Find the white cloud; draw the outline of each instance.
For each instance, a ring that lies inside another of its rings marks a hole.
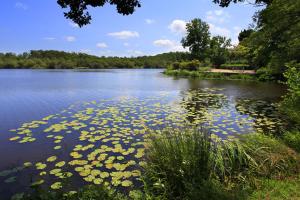
[[[217,35],[224,36],[230,38],[231,36],[231,31],[229,29],[217,26],[213,24],[209,23],[210,30],[212,34],[213,35]]]
[[[132,56],[141,56],[145,54],[141,51],[137,50],[128,50],[127,52]]]
[[[171,24],[167,27],[174,33],[179,34],[185,34],[186,32],[186,22],[184,20],[180,20],[176,19],[178,20],[173,20]]]
[[[155,23],[155,20],[151,19],[147,19],[144,21],[148,24],[152,24]]]
[[[77,39],[73,36],[68,36],[64,38],[66,39],[65,40],[69,42],[73,42]]]
[[[82,49],[78,52],[89,54],[93,51],[89,49]]]
[[[17,2],[15,5],[15,7],[20,9],[27,10],[28,8],[29,7],[25,4],[20,2]]]
[[[54,37],[46,37],[42,38],[45,40],[52,41],[57,39]]]
[[[210,11],[206,12],[206,20],[209,22],[222,24],[223,23],[229,21],[229,20],[231,17],[228,13],[223,11],[224,10],[213,10],[215,11]]]
[[[114,37],[118,39],[126,39],[139,37],[139,33],[135,31],[122,31],[118,32],[108,33],[108,36]]]
[[[130,46],[130,44],[126,42],[122,44],[126,47]]]
[[[166,39],[159,39],[161,40],[157,40],[153,42],[154,45],[160,47],[165,47],[169,48],[173,46],[174,46],[174,42],[170,40]]]
[[[73,22],[69,22],[69,25],[74,28],[79,28],[79,25]]]
[[[99,48],[107,48],[109,46],[105,43],[98,43],[95,45]]]
[[[161,47],[167,49],[169,51],[188,51],[184,48],[183,48],[181,44],[175,41],[173,41],[166,39],[161,39],[157,40],[153,42],[154,46]]]

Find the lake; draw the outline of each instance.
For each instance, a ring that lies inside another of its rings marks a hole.
[[[50,186],[54,189],[60,188],[62,180],[69,177],[72,181],[71,189],[87,184],[104,184],[124,190],[139,184],[138,180],[143,162],[144,150],[144,140],[149,130],[161,130],[168,127],[179,128],[194,125],[204,126],[213,134],[214,138],[226,139],[241,134],[254,132],[277,133],[281,126],[285,126],[286,122],[277,110],[276,104],[286,92],[285,86],[273,83],[266,83],[235,81],[203,80],[180,78],[174,78],[163,75],[161,69],[114,69],[110,70],[77,71],[67,70],[0,70],[0,199],[7,199],[13,194],[28,190],[30,185]]]

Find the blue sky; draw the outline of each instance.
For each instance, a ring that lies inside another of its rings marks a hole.
[[[92,23],[79,29],[74,23],[64,18],[63,11],[56,2],[56,0],[4,0],[1,2],[0,23],[0,52],[13,52],[20,53],[31,50],[43,49],[44,50],[60,50],[76,52],[83,52],[99,56],[128,56],[151,55],[164,52],[175,51],[184,51],[180,44],[181,39],[185,33],[185,23],[194,18],[200,18],[209,23],[212,34],[226,36],[232,39],[233,43],[237,43],[237,36],[241,29],[247,28],[250,23],[255,10],[254,6],[247,4],[234,4],[227,8],[222,8],[212,3],[213,0],[142,0],[142,7],[137,9],[133,15],[127,16],[123,16],[117,13],[114,6],[107,5],[101,8],[93,8],[89,10],[93,18]]]

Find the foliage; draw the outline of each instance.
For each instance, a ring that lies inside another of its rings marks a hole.
[[[240,44],[234,47],[235,48],[229,49],[229,51],[228,62],[233,63],[237,63],[250,64],[251,59],[250,61],[249,55],[250,49],[247,47]]]
[[[225,63],[228,58],[229,53],[228,48],[232,45],[230,44],[231,40],[230,39],[226,39],[226,37],[218,36],[213,36],[210,41],[209,54],[209,58],[210,58],[212,63],[214,63],[217,67]]]
[[[222,7],[228,7],[230,4],[231,3],[245,2],[245,0],[213,0],[214,3],[218,4]],[[264,4],[268,5],[274,0],[255,0],[255,4],[259,5],[263,5]]]
[[[191,53],[191,57],[200,61],[204,61],[209,59],[214,65],[219,66],[224,63],[228,60],[230,43],[231,41],[230,39],[226,39],[226,37],[218,36],[210,37],[209,27],[207,23],[198,18],[194,19],[186,25],[187,32],[186,36],[182,39],[181,44],[182,42],[183,47],[188,47]]]
[[[265,67],[261,67],[263,68],[259,68],[256,72],[257,72],[258,80],[261,81],[275,81],[276,79],[274,75],[274,71],[272,69]]]
[[[201,65],[200,61],[196,60],[191,60],[193,61],[177,62],[173,63],[170,67],[170,69],[177,70],[182,70],[197,71]]]
[[[88,6],[95,7],[101,7],[108,3],[112,5],[116,5],[118,13],[125,15],[127,15],[132,14],[135,10],[136,7],[140,7],[141,5],[139,0],[114,1],[104,0],[57,0],[57,3],[63,8],[69,8],[69,11],[64,13],[65,17],[68,18],[72,20],[81,27],[84,25],[89,24],[91,20],[91,16],[90,16],[89,12],[86,11]]]
[[[164,74],[172,76],[185,77],[189,77],[205,79],[212,79],[231,80],[240,80],[255,81],[257,80],[256,76],[247,74],[233,74],[217,73],[207,72],[211,69],[207,67],[203,67],[205,68],[199,68],[201,69],[197,71],[181,70],[176,70],[170,69],[170,68],[164,71]]]
[[[289,148],[283,143],[279,140],[270,136],[259,134],[249,134],[249,135],[242,137],[241,141],[247,154],[255,161],[253,167],[252,165],[249,169],[252,176],[268,178],[283,178],[287,176],[299,173],[299,157],[296,152]]]
[[[300,30],[300,19],[299,15],[300,5],[300,1],[286,0],[273,0],[271,4],[264,9],[258,14],[256,31],[247,38],[242,41],[242,45],[247,46],[250,50],[250,55],[254,64],[259,67],[265,67],[276,76],[283,73],[286,69],[286,63],[293,61],[300,62],[299,52],[300,46],[299,32]]]
[[[259,134],[252,134],[236,139],[229,141],[213,141],[207,132],[201,129],[191,129],[187,130],[166,130],[152,139],[147,152],[145,171],[143,179],[146,192],[161,199],[233,199],[237,197],[233,191],[243,190],[236,194],[240,195],[247,191],[249,187],[253,189],[257,187],[260,179],[265,177],[272,178],[283,178],[286,176],[297,174],[299,165],[299,158],[295,152],[276,139]]]
[[[287,66],[287,70],[284,74],[285,78],[287,79],[286,83],[288,87],[289,92],[288,93],[284,98],[284,99],[281,104],[281,110],[288,115],[290,119],[297,123],[299,126],[300,124],[300,63],[289,63]]]
[[[209,135],[205,132],[194,129],[180,131],[166,130],[159,136],[154,137],[151,141],[146,158],[147,162],[145,169],[143,180],[147,193],[161,199],[229,199],[222,186],[210,179],[213,169],[211,154],[214,150],[214,147],[210,141]]]
[[[183,46],[184,47],[188,47],[194,59],[203,60],[206,58],[208,52],[210,40],[210,35],[209,28],[208,24],[200,19],[193,19],[191,22],[187,23],[186,27],[187,33],[186,37],[183,38],[181,42]]]
[[[165,67],[171,63],[178,61],[188,60],[190,56],[186,53],[179,52],[169,53],[160,54],[155,56],[143,56],[134,58],[106,57],[99,57],[81,53],[71,53],[59,51],[44,51],[40,50],[38,51],[32,51],[18,55],[11,53],[0,54],[0,68],[25,68],[58,69],[75,69],[79,68],[90,69],[120,68],[160,68]]]
[[[285,132],[283,136],[283,141],[289,146],[294,149],[298,152],[300,152],[300,131],[296,130],[292,130],[294,131]]]
[[[244,30],[240,32],[238,38],[239,42],[242,42],[244,39],[249,37],[254,31],[253,29],[244,29]]]

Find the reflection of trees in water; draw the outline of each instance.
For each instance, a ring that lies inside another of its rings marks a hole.
[[[199,90],[192,90],[181,94],[183,97],[180,104],[187,112],[187,120],[192,123],[198,120],[205,122],[206,114],[209,110],[213,110],[222,108],[228,104],[228,100],[225,95],[218,93],[217,94],[218,89],[203,89]]]
[[[283,117],[279,112],[276,105],[270,102],[271,101],[256,100],[242,99],[238,99],[236,102],[235,107],[238,112],[243,115],[247,115],[251,117],[253,119],[254,123],[254,127],[258,133],[259,132],[260,132],[268,134],[280,134],[283,129],[284,126],[286,126],[286,121]]]

